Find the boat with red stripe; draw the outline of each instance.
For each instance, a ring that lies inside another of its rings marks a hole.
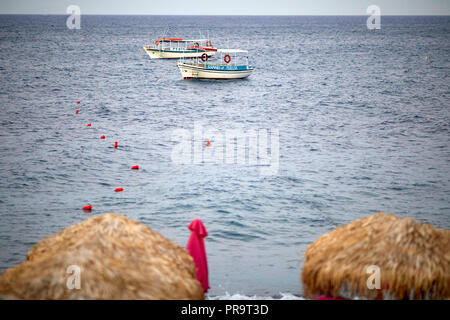
[[[217,52],[217,48],[213,48],[211,41],[208,39],[193,39],[171,38],[162,37],[156,40],[153,46],[148,45],[143,47],[144,51],[148,54],[151,59],[166,59],[189,58],[197,58],[205,54],[209,57],[213,56]]]

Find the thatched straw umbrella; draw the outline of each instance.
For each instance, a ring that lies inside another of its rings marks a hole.
[[[107,214],[103,216],[96,216],[42,240],[31,249],[27,256],[27,260],[19,265],[5,271],[0,277],[0,297],[23,299],[204,299],[203,288],[196,278],[196,270],[192,259],[185,249],[144,225],[117,214]],[[76,274],[68,267],[72,265],[80,267],[80,289],[68,285],[69,278]]]
[[[399,218],[391,214],[380,213],[354,221],[318,238],[315,242],[308,246],[305,256],[305,262],[301,278],[304,286],[305,295],[312,298],[322,295],[333,297],[339,296],[348,298],[356,296],[369,299],[385,298],[404,299],[450,299],[450,230],[437,229],[430,225],[417,222],[409,218]],[[380,271],[380,289],[368,289],[367,280],[371,275],[367,268],[373,265],[378,266]]]

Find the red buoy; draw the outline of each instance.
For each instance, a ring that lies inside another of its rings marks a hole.
[[[75,113],[78,114],[79,112],[78,108]]]
[[[118,148],[118,143],[119,142],[115,141],[114,146],[114,148]]]
[[[115,192],[120,192],[124,190],[123,188],[117,188],[116,187]]]
[[[84,210],[91,210],[92,209],[92,205],[86,205],[88,206],[84,206],[83,209]]]
[[[105,136],[103,134],[101,137],[100,135],[100,139],[105,139]]]
[[[77,104],[80,104],[80,101],[77,101]]]
[[[90,127],[91,125],[91,123],[88,123],[87,126]]]
[[[209,140],[206,142],[206,146],[210,146],[210,141]]]
[[[139,166],[137,165],[133,166],[130,168],[133,170],[138,170],[139,168]]]

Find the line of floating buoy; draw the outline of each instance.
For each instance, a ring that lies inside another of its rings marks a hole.
[[[92,205],[87,205],[82,208],[83,211],[91,211],[92,209]],[[125,190],[121,187],[119,188],[117,188],[113,191],[117,192],[121,192]],[[139,170],[139,165],[135,165],[130,168],[133,170]],[[116,140],[114,143],[114,148],[118,148],[118,143]],[[105,135],[101,135],[100,138],[101,139],[105,139]],[[75,114],[77,114],[79,113],[79,109],[76,109]],[[88,122],[87,127],[91,127],[91,123],[89,123]],[[209,140],[208,142],[207,140],[207,146],[211,145],[210,144]],[[77,101],[77,104],[80,104],[81,102],[82,101]]]

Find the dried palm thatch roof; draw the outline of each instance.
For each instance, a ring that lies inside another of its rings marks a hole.
[[[35,245],[27,255],[27,260],[19,265],[5,271],[0,277],[0,295],[4,298],[31,299],[204,299],[203,289],[196,278],[196,270],[192,259],[185,249],[146,226],[121,215],[107,214],[102,216],[97,216],[65,229],[58,233],[44,239]],[[67,282],[74,272],[67,268],[72,265],[80,266],[80,289],[69,289]]]
[[[305,296],[314,297],[318,295],[352,297],[357,296],[371,299],[384,298],[407,299],[450,299],[450,230],[437,229],[430,225],[417,222],[410,218],[399,218],[392,214],[380,213],[354,221],[320,237],[307,248],[301,279],[304,285]],[[368,267],[373,265],[378,266],[380,271],[380,289],[369,289],[367,282],[372,273],[368,273]]]

